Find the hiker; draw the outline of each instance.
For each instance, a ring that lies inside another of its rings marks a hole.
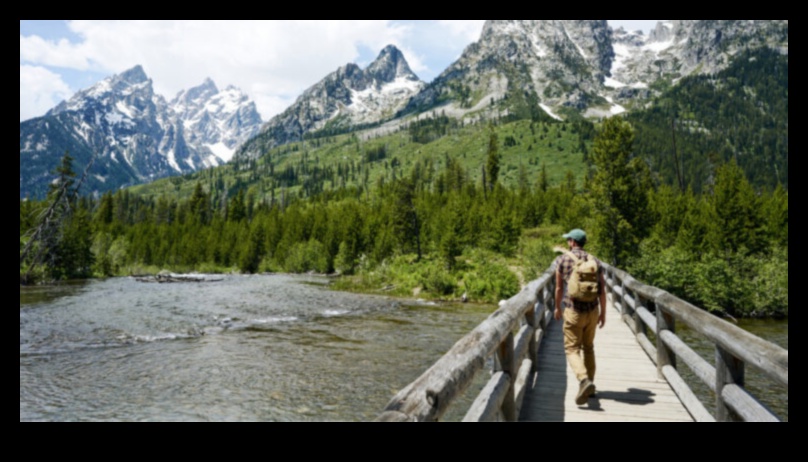
[[[556,260],[555,320],[565,319],[563,326],[565,350],[568,361],[579,382],[579,390],[575,400],[577,405],[583,406],[596,391],[594,380],[596,369],[594,346],[596,326],[601,328],[605,325],[606,309],[606,299],[602,265],[598,259],[583,250],[587,240],[586,232],[579,229],[575,229],[561,236],[567,240],[569,251],[559,248],[563,253]]]

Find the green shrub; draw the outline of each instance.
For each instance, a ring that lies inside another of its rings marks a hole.
[[[444,296],[455,293],[457,286],[455,278],[446,270],[436,265],[431,265],[422,273],[421,282],[425,290],[437,295]]]
[[[312,240],[305,243],[297,243],[290,250],[284,263],[284,270],[291,273],[305,273],[310,271],[314,271],[320,273],[327,273],[329,269],[328,254],[323,244],[316,240]]]
[[[535,280],[545,272],[555,260],[558,254],[553,251],[553,244],[546,240],[529,240],[523,239],[521,246],[521,255],[524,268],[524,276],[527,281]]]
[[[474,251],[472,257],[472,267],[464,275],[463,279],[466,291],[469,297],[474,300],[495,303],[501,300],[507,299],[519,292],[520,288],[518,277],[503,264],[495,261],[485,252]]]

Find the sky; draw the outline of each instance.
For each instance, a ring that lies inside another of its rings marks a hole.
[[[211,78],[221,90],[231,85],[241,89],[254,101],[264,121],[288,108],[301,93],[341,66],[352,62],[364,68],[374,60],[385,46],[392,43],[401,50],[413,71],[424,81],[430,82],[461,55],[465,47],[479,39],[485,20],[258,20],[254,21],[130,20],[20,20],[20,121],[41,116],[62,101],[108,77],[141,65],[153,82],[155,92],[170,100],[180,91],[202,84],[206,78]],[[609,20],[610,25],[649,33],[658,20]]]

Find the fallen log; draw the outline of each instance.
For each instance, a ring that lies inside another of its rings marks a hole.
[[[135,278],[137,282],[148,283],[192,283],[215,282],[219,282],[224,279],[210,279],[189,277],[162,275],[158,275],[153,277],[141,277]]]

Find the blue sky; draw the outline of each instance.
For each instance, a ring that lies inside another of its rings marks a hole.
[[[61,101],[109,76],[122,72],[140,64],[153,81],[156,92],[171,100],[179,91],[201,84],[208,76],[222,89],[230,85],[240,88],[255,101],[264,121],[291,105],[300,93],[342,65],[353,62],[363,67],[370,63],[386,45],[393,44],[401,49],[414,72],[428,83],[459,57],[465,47],[478,39],[485,20],[394,20],[178,21],[160,20],[138,21],[128,20],[108,21],[20,20],[20,121],[41,116]],[[648,32],[657,24],[656,20],[609,20],[610,25]]]

